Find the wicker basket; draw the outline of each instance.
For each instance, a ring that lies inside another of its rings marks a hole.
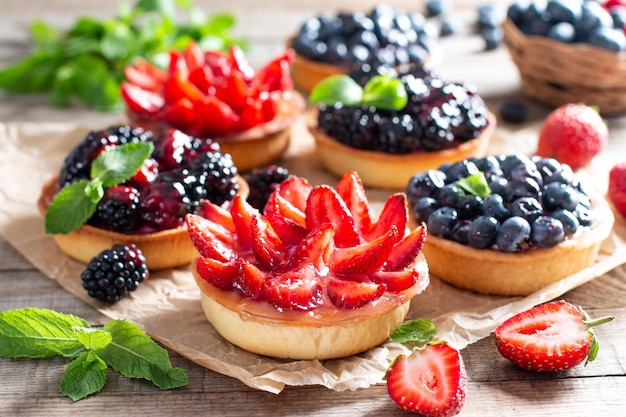
[[[566,44],[541,36],[526,36],[520,32],[513,22],[506,20],[503,24],[504,37],[507,48],[520,73],[523,91],[529,97],[555,107],[568,103],[582,103],[597,106],[604,115],[615,115],[626,111],[626,57],[622,54],[618,54],[585,44]]]

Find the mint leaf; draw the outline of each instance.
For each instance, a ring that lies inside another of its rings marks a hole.
[[[458,180],[457,183],[458,186],[471,194],[479,197],[484,198],[491,194],[491,190],[488,183],[486,178],[483,172],[477,172],[479,173],[472,174],[465,178]]]
[[[40,48],[48,48],[52,46],[59,41],[60,37],[58,31],[46,23],[40,20],[34,20],[31,24],[29,29],[34,42]]]
[[[120,145],[101,153],[94,161],[91,168],[91,177],[100,179],[105,188],[122,183],[132,177],[152,153],[154,146],[151,142],[137,142]]]
[[[89,351],[83,353],[69,364],[62,376],[60,385],[62,393],[75,401],[77,401],[102,390],[106,382],[107,369],[107,365],[94,351]]]
[[[334,104],[338,102],[342,103],[347,106],[351,106],[359,104],[363,97],[363,90],[360,85],[350,77],[346,75],[333,75],[323,80],[314,87],[310,94],[309,99],[312,103],[321,104]]]
[[[425,343],[430,341],[436,334],[436,328],[431,320],[423,319],[411,321],[406,321],[393,331],[390,337],[394,342],[405,344],[410,343]]]
[[[113,320],[104,325],[104,330],[110,333],[113,341],[105,348],[97,351],[107,364],[123,375],[130,378],[143,378],[149,380],[162,389],[169,389],[183,386],[188,383],[188,378],[184,370],[180,368],[172,368],[167,352],[157,344],[137,326],[125,320]]]
[[[89,327],[74,327],[75,335],[77,339],[86,349],[91,350],[103,349],[107,347],[112,340],[112,336],[108,332],[101,330],[96,329]]]
[[[104,33],[100,41],[100,50],[103,56],[108,60],[113,61],[124,58],[133,56],[137,51],[137,43],[135,35],[129,26],[121,21],[112,19],[104,24]]]
[[[97,205],[97,201],[95,202],[86,196],[86,190],[90,183],[89,181],[83,179],[75,182],[68,186],[61,189],[49,206],[46,212],[45,219],[45,231],[49,234],[67,234],[83,225],[95,212]]]
[[[387,75],[377,75],[369,80],[364,87],[362,102],[364,104],[373,106],[380,109],[393,110],[402,110],[406,105],[408,100],[408,96],[405,88],[401,80]]]
[[[81,318],[72,315],[60,313],[51,310],[43,309],[27,308],[0,312],[0,356],[14,358],[22,357],[35,358],[45,358],[55,356],[75,357],[84,351],[84,346],[76,339],[74,327],[89,328],[88,323]]]

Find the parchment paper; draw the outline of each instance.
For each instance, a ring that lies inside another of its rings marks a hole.
[[[246,352],[223,340],[205,319],[200,305],[200,293],[187,267],[153,273],[150,278],[128,297],[113,306],[103,304],[89,297],[82,288],[79,276],[85,266],[71,260],[58,249],[50,236],[45,235],[43,219],[35,207],[43,182],[58,171],[67,152],[90,130],[104,128],[108,126],[77,126],[65,124],[24,124],[0,124],[0,234],[45,275],[110,318],[122,318],[134,322],[155,339],[200,365],[220,373],[234,377],[253,388],[278,393],[287,385],[297,386],[319,384],[335,390],[352,390],[380,383],[389,362],[405,349],[389,341],[360,355],[337,360],[319,361],[279,360]],[[626,261],[626,223],[617,215],[614,232],[602,245],[599,257],[593,266],[526,297],[499,297],[479,295],[454,288],[433,277],[426,291],[414,299],[408,319],[431,318],[439,330],[438,335],[460,349],[489,335],[499,323],[513,314],[544,301],[550,300],[613,269]],[[306,177],[313,183],[336,185],[337,179],[324,172],[316,159],[313,141],[301,123],[295,127],[291,146],[282,164],[294,174]],[[513,134],[497,130],[490,147],[491,153],[533,152],[538,126],[530,126]],[[599,157],[584,175],[589,176],[590,182],[601,194],[605,193],[607,173],[611,163]],[[368,197],[375,210],[380,207],[391,192],[379,190],[368,190]]]

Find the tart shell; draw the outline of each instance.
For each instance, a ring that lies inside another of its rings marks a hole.
[[[392,189],[405,189],[410,179],[415,173],[439,167],[443,163],[461,160],[471,157],[480,157],[485,155],[492,135],[495,129],[496,121],[495,115],[490,113],[488,124],[478,137],[463,143],[457,147],[435,152],[424,152],[412,154],[394,154],[358,149],[345,145],[324,133],[318,126],[317,121],[318,109],[311,109],[307,115],[307,125],[316,142],[316,151],[323,166],[331,173],[340,177],[349,171],[357,171],[364,185],[377,188]]]
[[[592,201],[596,223],[589,229],[550,248],[539,248],[520,253],[507,253],[492,249],[475,249],[450,240],[429,235],[423,248],[432,275],[457,287],[484,294],[508,296],[526,296],[546,286],[591,266],[597,258],[601,244],[610,235],[614,221],[613,213],[604,199],[596,196]]]
[[[94,257],[104,250],[109,249],[115,244],[136,244],[141,250],[146,259],[146,264],[149,270],[158,270],[182,266],[191,263],[197,252],[190,239],[187,230],[184,226],[174,229],[145,234],[124,234],[111,231],[85,224],[68,234],[56,234],[52,236],[61,250],[70,257],[86,265]],[[58,191],[58,174],[45,183],[37,203],[40,214],[45,215],[47,208]],[[240,194],[247,195],[249,190],[247,184],[242,178],[238,178],[240,186]]]

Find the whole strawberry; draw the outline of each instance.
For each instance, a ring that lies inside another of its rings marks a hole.
[[[393,361],[385,376],[389,395],[394,402],[407,411],[415,412],[427,417],[448,417],[458,414],[465,404],[467,392],[467,376],[463,360],[459,351],[442,340],[434,342],[426,342],[434,336],[435,330],[430,321],[426,320],[404,322],[391,336],[392,340],[404,343],[419,342],[419,347],[415,347],[410,355],[400,355]]]
[[[622,216],[626,217],[626,162],[622,162],[614,166],[609,173],[608,196],[615,207]]]
[[[563,300],[559,300],[542,304],[518,314],[510,318],[497,327],[495,334],[495,340],[498,351],[507,359],[521,368],[536,371],[563,371],[571,368],[585,361],[585,365],[595,359],[599,346],[591,327],[610,321],[613,317],[607,317],[591,320],[584,311]]]
[[[572,169],[576,170],[588,164],[606,145],[608,141],[608,129],[606,124],[595,108],[582,104],[576,104],[570,103],[557,108],[548,115],[540,132],[536,154],[540,156],[554,158],[560,162],[570,165]]]

